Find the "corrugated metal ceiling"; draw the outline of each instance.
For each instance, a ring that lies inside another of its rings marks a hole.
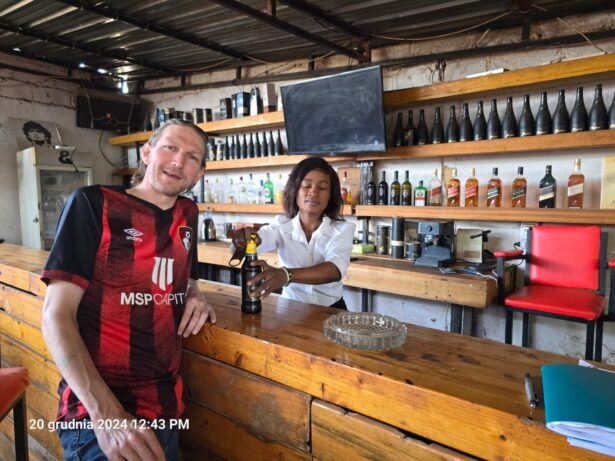
[[[262,13],[267,11],[267,0],[138,0],[77,1],[73,0],[0,0],[0,50],[75,68],[82,62],[93,70],[101,68],[115,75],[123,75],[129,78],[149,78],[181,73],[250,65],[260,62],[274,63],[348,51],[349,60],[361,54],[364,41],[369,40],[371,48],[399,42],[382,37],[431,37],[471,27],[490,20],[482,29],[514,26],[527,21],[611,8],[613,3],[599,0],[364,0],[278,0],[276,6],[277,25],[241,11],[247,7]],[[296,31],[312,34],[312,38]]]

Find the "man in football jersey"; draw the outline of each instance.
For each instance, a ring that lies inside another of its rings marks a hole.
[[[184,408],[182,380],[178,373],[182,338],[199,332],[207,320],[215,323],[215,313],[196,287],[197,252],[195,238],[198,221],[198,209],[192,201],[180,195],[194,186],[204,173],[207,135],[194,125],[176,119],[162,125],[142,148],[142,161],[131,188],[115,186],[89,186],[76,190],[67,201],[58,225],[56,238],[41,278],[48,286],[44,305],[42,329],[46,343],[62,375],[58,391],[60,397],[57,426],[66,459],[98,460],[144,460],[179,460],[178,430],[169,428],[169,421],[181,417]]]

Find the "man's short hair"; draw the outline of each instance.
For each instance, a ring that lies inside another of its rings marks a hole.
[[[182,126],[191,128],[199,135],[203,142],[203,156],[201,162],[201,167],[205,168],[206,163],[208,136],[206,132],[196,125],[191,122],[184,121],[180,119],[170,119],[162,124],[159,128],[156,129],[147,142],[151,147],[154,147],[165,129],[170,126]],[[145,175],[147,166],[141,158],[137,171],[133,175],[131,179],[131,184],[133,187],[141,183]]]

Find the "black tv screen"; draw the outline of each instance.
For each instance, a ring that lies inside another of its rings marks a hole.
[[[371,67],[281,87],[286,132],[289,154],[314,154],[319,155],[367,152],[382,152],[386,150],[381,67]]]

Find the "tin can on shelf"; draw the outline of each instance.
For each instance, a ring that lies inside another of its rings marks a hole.
[[[391,257],[396,258],[404,258],[404,228],[405,218],[397,218],[392,218],[392,229],[390,239],[390,253]]]
[[[413,260],[417,259],[420,255],[421,246],[419,241],[407,241],[405,244],[405,255],[406,259],[410,260],[414,261]]]
[[[386,225],[377,225],[376,246],[376,251],[378,255],[389,255],[389,244],[390,226]]]
[[[204,121],[204,110],[201,108],[194,108],[192,113],[193,115],[193,119],[194,123],[203,123]]]

